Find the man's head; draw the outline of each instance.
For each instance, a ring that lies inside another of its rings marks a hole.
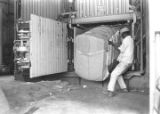
[[[129,35],[130,35],[130,31],[129,28],[125,27],[121,29],[120,32],[120,37],[121,35],[123,39],[124,38]]]

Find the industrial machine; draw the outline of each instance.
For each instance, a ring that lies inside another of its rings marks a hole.
[[[15,32],[16,33],[15,38],[14,44],[15,64],[15,77],[22,77],[27,74],[27,77],[30,73],[30,69],[32,65],[32,58],[30,57],[32,53],[30,49],[30,44],[32,41],[30,40],[31,36],[29,26],[29,22],[31,14],[35,14],[35,15],[54,20],[61,23],[67,23],[67,27],[63,28],[62,26],[62,31],[67,31],[66,44],[68,49],[67,53],[68,57],[66,61],[68,64],[68,71],[74,71],[74,39],[77,35],[86,31],[89,29],[98,25],[107,25],[120,26],[126,24],[130,26],[132,33],[132,37],[134,38],[136,47],[134,64],[130,73],[127,74],[131,77],[136,76],[141,76],[144,72],[144,62],[145,56],[144,58],[145,50],[145,37],[143,33],[143,25],[142,27],[143,22],[141,12],[143,11],[142,7],[142,3],[143,2],[139,1],[140,7],[136,8],[136,7],[130,5],[130,1],[128,0],[125,1],[121,0],[117,1],[113,0],[95,0],[91,1],[87,0],[83,1],[77,0],[60,0],[57,2],[54,0],[45,0],[47,1],[40,0],[39,2],[35,2],[35,0],[25,1],[27,0],[15,0],[15,21],[17,28]]]
[[[16,67],[18,70],[23,71],[24,69],[28,69],[30,66],[30,59],[29,54],[30,50],[29,48],[30,44],[29,46],[30,38],[30,31],[23,27],[25,26],[23,25],[27,26],[28,24],[29,23],[20,22],[18,23],[17,34],[17,38],[18,39],[14,40],[14,45],[13,49],[15,57],[14,60]]]
[[[30,66],[30,53],[29,55],[30,51],[30,35],[29,26],[29,22],[24,22],[20,20],[18,20],[16,31],[17,35],[16,39],[14,41],[14,45],[13,49],[14,53],[14,64],[15,62],[14,66],[15,70],[14,68],[15,73],[27,71],[25,70],[29,70]]]

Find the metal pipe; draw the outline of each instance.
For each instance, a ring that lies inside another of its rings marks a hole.
[[[73,42],[74,32],[74,28],[71,23],[70,25],[69,23],[68,30],[68,38],[69,36],[68,43],[68,61],[69,59],[68,64],[68,71],[70,72],[74,70],[74,66],[73,61],[74,55],[73,57],[74,51],[73,52],[74,46]],[[71,19],[70,21],[72,21]]]
[[[78,12],[74,11],[69,11],[71,12],[67,12],[61,13],[62,16],[69,15],[74,15]]]
[[[126,14],[111,15],[98,17],[93,17],[79,18],[73,18],[72,20],[72,24],[86,24],[97,23],[112,22],[117,22],[124,21],[133,20],[135,15],[135,13],[128,13]]]
[[[135,28],[136,18],[136,14],[133,14],[133,21],[131,27],[132,27],[131,31],[131,35],[134,41],[135,39]],[[135,70],[135,64],[133,62],[132,69],[133,70]],[[135,46],[135,41],[134,44]]]
[[[77,26],[76,27],[83,30],[86,30],[89,29],[81,25],[77,24]]]
[[[140,32],[141,36],[140,41],[141,39],[140,43],[141,41],[141,47],[140,45],[141,49],[140,54],[141,58],[140,61],[141,59],[140,64],[140,70],[127,73],[126,76],[127,74],[128,79],[130,79],[135,76],[137,76],[141,77],[144,72],[143,67],[144,69],[143,62],[143,21],[142,16],[140,20],[141,20],[141,26],[140,24],[141,28],[140,26],[141,29],[140,31],[141,33]],[[133,34],[133,29],[135,25],[135,21],[136,23],[135,18],[136,18],[134,14],[133,18],[132,29],[132,37],[135,38],[135,36]],[[141,2],[141,14],[142,12],[142,0]]]
[[[135,29],[136,18],[136,14],[133,14],[133,18],[132,27],[132,37],[135,41],[135,33],[133,32],[135,32],[134,28]]]

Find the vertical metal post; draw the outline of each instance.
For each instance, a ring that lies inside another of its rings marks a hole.
[[[74,32],[74,28],[72,26],[72,21],[70,18],[70,24],[68,26],[68,61],[69,59],[68,66],[68,71],[70,72],[74,71],[73,57],[74,50],[73,52],[74,45],[73,47],[74,44],[73,43]]]
[[[2,49],[3,45],[2,47],[3,43],[2,45],[2,40],[3,34],[2,36],[3,30],[3,10],[4,9],[0,8],[0,65],[2,65]]]
[[[136,14],[133,14],[133,21],[131,27],[132,25],[132,33],[131,34],[133,39],[135,40],[135,28],[136,18]]]
[[[149,77],[149,23],[148,25],[149,21],[149,11],[148,4],[149,6],[148,1],[149,0],[143,0],[145,3],[146,8],[145,9],[145,23],[146,27],[145,25],[146,31],[145,29],[146,39],[146,51],[145,49],[146,53],[146,65],[145,72],[148,77]]]
[[[77,33],[77,28],[75,27],[73,28],[74,32],[73,30],[74,33],[73,38],[73,42],[75,42],[75,40]],[[74,46],[74,51],[73,52],[74,54],[73,61],[75,57],[75,52],[76,50],[75,49],[76,45],[77,44],[73,43],[74,44],[73,48]],[[78,77],[78,80],[80,86],[81,84],[81,77]],[[74,62],[73,63],[74,65]]]
[[[16,40],[16,31],[17,17],[17,0],[14,0],[14,40]],[[14,72],[13,72],[16,80],[16,64],[14,62]],[[15,54],[14,57],[15,59]]]
[[[132,29],[132,33],[131,34],[133,39],[135,40],[135,28],[136,18],[136,14],[133,14],[133,21],[131,27],[132,27],[131,31]],[[135,70],[135,63],[133,61],[132,70]],[[135,44],[135,43],[134,42],[134,44]]]
[[[141,49],[140,56],[140,71],[143,72],[143,50],[144,52],[143,47],[143,2],[144,1],[140,0],[141,14],[140,25],[141,23],[140,27],[141,25],[140,29],[141,27],[140,32],[140,40],[141,38],[140,46],[141,44],[140,49]]]

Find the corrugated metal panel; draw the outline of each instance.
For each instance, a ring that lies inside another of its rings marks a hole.
[[[21,0],[21,18],[26,21],[29,20],[30,20],[30,14],[35,14],[39,16],[45,17],[53,19],[56,19],[60,13],[62,13],[64,10],[64,0]]]
[[[77,12],[77,18],[86,17],[103,16],[107,15],[120,14],[128,13],[129,11],[129,0],[75,0],[75,9]]]
[[[9,1],[7,0],[0,0],[0,6],[3,10],[3,12],[7,14],[8,12],[9,6],[8,8]]]
[[[48,19],[33,15],[31,15],[31,38],[30,43],[31,63],[30,76],[31,78],[35,77],[39,77],[39,76],[51,74],[63,72],[67,71],[67,47],[66,43],[67,29],[66,24],[49,19]]]

